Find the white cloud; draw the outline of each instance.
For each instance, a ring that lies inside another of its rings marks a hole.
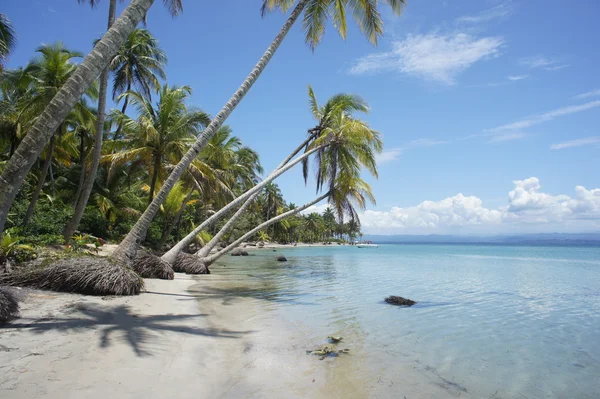
[[[577,139],[563,142],[559,143],[553,144],[549,147],[553,150],[559,150],[567,148],[579,147],[584,146],[596,144],[600,144],[600,135],[595,137],[590,137]]]
[[[500,37],[489,37],[477,38],[464,33],[456,33],[445,35],[432,33],[425,35],[410,35],[404,40],[394,42],[392,51],[372,54],[361,58],[352,66],[349,72],[356,75],[394,71],[447,84],[454,84],[457,76],[476,62],[498,56],[504,39]]]
[[[399,158],[403,151],[403,149],[401,148],[393,148],[388,150],[384,150],[381,154],[376,154],[375,158],[378,165],[379,164],[380,164],[393,161]]]
[[[577,100],[581,100],[586,99],[591,97],[600,96],[600,89],[596,89],[598,90],[594,90],[584,93],[574,96],[573,99]]]
[[[489,130],[487,131],[493,133],[512,130],[518,130],[526,128],[545,122],[550,121],[558,117],[580,112],[595,108],[600,106],[600,99],[579,105],[565,107],[557,109],[544,113],[528,117],[519,121],[504,125]]]
[[[432,139],[428,138],[419,139],[413,140],[407,143],[402,147],[398,147],[383,151],[382,153],[375,156],[377,164],[380,164],[397,160],[401,155],[404,151],[416,148],[423,148],[430,147],[438,145],[446,144],[450,141]]]
[[[364,231],[368,233],[399,234],[420,234],[463,232],[491,232],[495,233],[521,231],[541,232],[560,231],[588,231],[600,229],[600,189],[589,190],[582,186],[576,186],[574,198],[567,195],[552,195],[541,191],[541,186],[538,178],[532,177],[527,179],[514,181],[515,188],[509,192],[507,205],[497,209],[486,208],[478,197],[460,194],[438,201],[425,201],[416,206],[404,208],[394,207],[387,211],[366,211],[360,216]]]
[[[529,75],[509,75],[507,78],[512,81],[517,81],[525,79],[529,77]]]
[[[508,16],[513,13],[513,8],[510,2],[506,2],[484,11],[478,14],[473,15],[469,15],[461,17],[456,20],[457,23],[470,23],[474,24],[486,22],[490,21],[494,19],[501,18]]]
[[[565,64],[560,62],[560,60],[539,55],[535,56],[523,58],[519,60],[519,64],[532,69],[541,68],[548,71],[554,71],[562,69],[571,65]]]
[[[507,133],[505,134],[499,134],[492,137],[488,142],[488,144],[498,143],[502,142],[518,140],[526,137],[527,135],[524,133]]]
[[[543,56],[535,56],[531,57],[528,57],[520,59],[519,62],[522,65],[533,69],[534,68],[547,67],[552,65],[556,63],[556,61]]]

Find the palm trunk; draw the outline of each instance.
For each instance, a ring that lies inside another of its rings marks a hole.
[[[193,188],[187,195],[184,200],[179,209],[172,223],[165,222],[165,226],[159,243],[157,248],[163,248],[174,226],[179,226],[179,222],[184,211],[193,194],[194,190]]]
[[[242,84],[215,117],[190,149],[176,166],[163,185],[159,193],[112,255],[118,261],[129,263],[135,258],[138,244],[143,241],[152,220],[157,213],[160,207],[175,184],[199,153],[206,145],[210,139],[214,135],[250,89],[267,65],[308,2],[308,0],[300,0],[276,37]]]
[[[266,185],[285,172],[320,149],[324,148],[324,146],[319,146],[305,153],[286,165],[276,170],[264,180],[222,208],[197,227],[183,239],[176,244],[172,249],[163,255],[162,259],[171,264],[175,261],[178,253],[191,243],[195,236],[201,231],[212,224],[227,212],[236,207],[256,193],[260,192]]]
[[[96,124],[96,131],[91,165],[89,174],[85,182],[81,193],[81,197],[77,202],[73,216],[67,225],[64,232],[64,239],[68,242],[79,225],[82,218],[94,185],[101,156],[102,145],[104,133],[104,126],[106,107],[107,88],[109,72],[107,65],[101,74],[100,79],[99,97]],[[108,29],[109,31],[115,21],[116,9],[116,0],[110,0],[108,22]]]
[[[113,137],[114,142],[115,141],[119,139],[122,131],[123,126],[123,122],[121,120],[118,125],[117,129]],[[122,115],[123,113],[124,115],[128,106],[128,96],[125,96],[124,104],[121,111]],[[131,81],[129,81],[127,85],[127,92],[131,91]]]
[[[255,199],[259,194],[258,192],[246,200],[246,201],[213,238],[199,252],[201,257],[207,256],[210,252],[219,242],[223,236],[234,224]],[[273,173],[285,166],[296,155],[313,139],[314,135],[314,133],[299,146],[275,168]],[[267,213],[267,221],[269,218],[269,213]]]
[[[203,259],[207,266],[213,263],[221,257],[235,248],[242,242],[258,232],[288,217],[296,214],[318,203],[329,196],[329,192],[298,208],[289,211],[275,217],[263,223],[251,230],[222,250],[212,256],[203,258]]]
[[[80,151],[79,161],[81,168],[78,185],[74,201],[74,206],[76,206],[79,200],[84,183],[86,174],[85,161],[84,135],[81,131],[80,140],[79,152]]]
[[[149,204],[151,204],[154,198],[154,194],[158,177],[161,160],[160,156],[155,156],[154,162],[153,171],[150,188],[149,197]]]
[[[128,36],[145,16],[155,0],[132,0],[112,27],[95,46],[91,53],[86,57],[48,105],[24,138],[0,175],[0,233],[3,232],[8,214],[14,200],[23,183],[26,176],[53,134],[85,92],[108,65]]]
[[[22,223],[23,226],[27,226],[28,223],[33,214],[36,204],[43,187],[50,166],[52,161],[54,149],[55,140],[55,136],[53,135],[50,140],[47,156],[44,162],[41,175],[31,200],[24,219]]]
[[[198,253],[200,257],[204,257],[208,255],[213,248],[217,245],[225,234],[232,228],[234,224],[239,218],[246,210],[250,206],[252,202],[259,194],[259,192],[257,192],[248,199],[238,210],[226,223],[220,230],[204,247],[200,249]]]

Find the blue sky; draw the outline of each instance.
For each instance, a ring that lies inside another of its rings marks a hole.
[[[308,111],[306,89],[310,83],[321,101],[338,92],[360,94],[373,108],[365,119],[384,135],[385,150],[380,159],[380,179],[372,183],[378,203],[362,216],[364,230],[373,233],[448,233],[461,234],[600,230],[600,177],[598,173],[600,146],[600,89],[597,15],[600,5],[596,0],[582,0],[569,4],[552,0],[503,1],[473,0],[458,1],[410,0],[404,14],[397,18],[382,4],[386,32],[377,49],[368,43],[352,23],[346,42],[329,26],[324,40],[314,53],[305,45],[300,23],[293,29],[263,75],[227,122],[242,140],[259,152],[266,171],[274,167],[302,138],[313,122]],[[214,115],[242,81],[286,18],[278,12],[260,19],[260,0],[205,2],[184,0],[184,13],[173,20],[158,0],[148,16],[148,26],[169,56],[168,83],[193,87],[193,104]],[[13,22],[19,36],[18,48],[8,61],[11,68],[30,61],[37,45],[62,40],[69,48],[89,52],[92,41],[104,32],[108,0],[93,10],[72,0],[23,0],[3,5],[3,10]],[[305,188],[298,169],[277,180],[287,199],[299,205],[314,198],[314,188]]]

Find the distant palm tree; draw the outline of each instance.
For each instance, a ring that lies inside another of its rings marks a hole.
[[[217,114],[202,134],[173,170],[154,200],[116,250],[112,256],[126,263],[134,260],[138,243],[144,238],[153,219],[167,195],[176,182],[187,169],[197,154],[206,144],[208,140],[221,126],[257,80],[293,25],[304,11],[304,28],[307,32],[307,41],[313,49],[322,37],[326,20],[331,15],[339,32],[345,37],[346,31],[346,8],[351,9],[362,31],[372,43],[377,43],[377,39],[382,33],[382,22],[378,12],[376,0],[336,0],[299,0],[284,25],[271,44],[242,84],[224,106]],[[275,8],[286,10],[294,4],[294,0],[263,0],[263,14]],[[392,7],[393,11],[399,13],[405,0],[385,0]]]
[[[364,210],[367,200],[375,201],[370,186],[356,175],[341,173],[337,176],[336,182],[333,186],[333,190],[323,194],[314,200],[302,206],[281,214],[261,224],[248,232],[217,253],[202,259],[203,263],[208,266],[252,236],[268,227],[289,217],[295,215],[327,198],[330,204],[340,200],[343,204],[340,206],[344,208],[352,207],[355,205]],[[305,220],[304,228],[309,231],[309,239],[313,241],[318,237],[321,230],[322,217],[318,214],[314,213],[309,215]]]
[[[7,60],[8,56],[16,46],[16,35],[13,27],[11,22],[5,14],[0,13],[0,72],[2,71],[4,64]]]
[[[152,93],[157,91],[160,86],[159,78],[164,80],[166,77],[164,70],[167,60],[165,53],[159,47],[157,41],[148,30],[138,28],[131,33],[117,54],[113,59],[110,65],[110,69],[114,76],[112,96],[116,102],[120,95],[133,89],[146,98],[151,99]],[[125,113],[129,103],[129,97],[125,96],[123,106],[120,112]],[[119,125],[113,139],[118,140],[122,130],[122,124]]]
[[[191,94],[191,90],[187,85],[181,88],[164,85],[160,90],[160,96],[156,107],[146,98],[135,92],[128,92],[123,95],[130,97],[130,102],[134,105],[139,116],[134,120],[126,115],[122,115],[124,130],[126,137],[122,142],[123,149],[113,154],[106,155],[104,159],[117,164],[121,164],[136,161],[144,165],[150,173],[149,196],[149,203],[151,203],[159,181],[159,176],[165,176],[166,166],[177,162],[191,144],[195,137],[208,122],[209,118],[204,112],[190,109],[186,106],[185,101]]]

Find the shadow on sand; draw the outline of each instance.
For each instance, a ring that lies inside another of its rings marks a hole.
[[[170,339],[163,336],[164,333],[174,332],[184,334],[230,339],[238,338],[253,331],[233,331],[216,328],[202,328],[180,323],[188,320],[208,316],[204,314],[190,314],[138,315],[134,314],[129,306],[121,305],[115,308],[106,309],[101,306],[93,304],[79,302],[68,306],[67,317],[52,317],[33,320],[29,323],[13,323],[1,325],[0,329],[22,329],[41,334],[50,330],[56,330],[67,333],[77,332],[86,329],[99,329],[99,348],[109,348],[115,339],[119,339],[129,345],[136,355],[141,357],[154,355],[150,347],[156,349],[162,344],[167,343]],[[23,321],[27,319],[19,319]]]

